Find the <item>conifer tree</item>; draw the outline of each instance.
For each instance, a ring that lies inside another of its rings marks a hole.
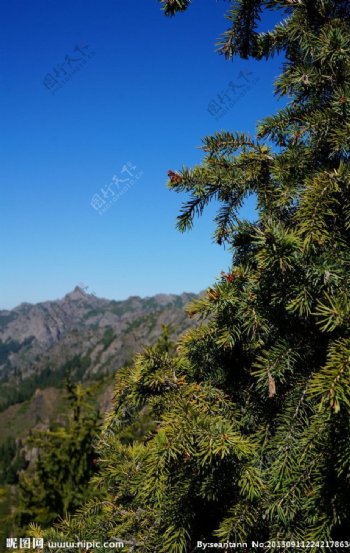
[[[65,516],[68,512],[72,512],[88,498],[87,482],[96,470],[93,444],[96,437],[99,421],[98,413],[92,402],[92,389],[84,386],[66,381],[66,393],[69,404],[69,413],[67,423],[52,426],[49,430],[35,430],[27,441],[27,446],[38,449],[38,457],[34,464],[20,474],[19,485],[19,502],[15,517],[17,526],[24,528],[31,523],[40,523],[44,528],[60,517]]]
[[[286,106],[260,123],[255,137],[239,133],[220,132],[203,140],[203,163],[170,174],[169,188],[190,194],[177,221],[180,231],[188,230],[212,199],[222,204],[216,218],[215,239],[232,248],[232,266],[203,296],[188,307],[189,316],[198,317],[198,325],[181,337],[175,357],[151,347],[136,359],[134,366],[117,374],[114,408],[106,422],[99,445],[100,473],[95,479],[96,490],[102,487],[106,496],[85,505],[80,516],[65,521],[58,531],[65,535],[77,534],[92,539],[97,536],[124,540],[126,551],[182,553],[195,551],[197,541],[314,541],[310,551],[320,551],[322,541],[333,540],[340,551],[350,534],[350,316],[349,278],[350,256],[350,180],[349,157],[350,104],[350,6],[347,0],[238,0],[230,4],[227,16],[229,25],[220,42],[220,51],[228,60],[237,56],[263,59],[283,51],[286,62],[276,84],[276,93],[289,99]],[[257,32],[260,15],[268,9],[281,11],[281,21],[271,32]],[[238,213],[245,199],[254,193],[259,217],[256,222],[241,220]],[[189,8],[190,1],[163,0],[166,16]],[[125,439],[126,428],[144,428],[136,437]],[[289,547],[271,545],[270,551],[289,552]],[[149,425],[140,425],[146,413]],[[292,551],[305,551],[297,545]]]

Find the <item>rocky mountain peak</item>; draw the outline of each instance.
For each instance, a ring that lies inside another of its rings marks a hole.
[[[192,324],[184,312],[184,307],[195,295],[185,293],[181,295],[165,294],[144,298],[135,296],[119,301],[100,298],[87,292],[87,288],[78,285],[61,299],[33,304],[26,303],[12,310],[0,311],[0,405],[1,403],[1,381],[14,379],[19,375],[23,379],[46,370],[48,366],[51,371],[58,370],[67,360],[77,357],[90,360],[89,371],[95,373],[106,371],[108,366],[115,369],[130,361],[136,351],[144,345],[153,343],[161,333],[162,325],[168,324],[173,326],[176,334],[187,328]]]
[[[77,285],[74,289],[74,290],[69,293],[65,295],[64,299],[70,301],[77,301],[82,299],[86,299],[88,296],[88,295],[81,287]]]

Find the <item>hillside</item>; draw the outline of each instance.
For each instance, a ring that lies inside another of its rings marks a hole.
[[[35,304],[24,303],[12,310],[0,310],[0,536],[3,540],[11,525],[9,515],[16,503],[18,472],[36,458],[37,452],[26,445],[26,438],[34,429],[47,428],[54,422],[60,423],[66,419],[68,407],[64,384],[65,379],[68,374],[73,381],[94,384],[96,406],[102,414],[110,408],[113,392],[115,371],[132,361],[134,355],[145,346],[154,343],[160,335],[163,325],[171,325],[173,339],[192,324],[184,311],[184,306],[196,295],[185,293],[181,295],[158,295],[146,298],[131,297],[124,301],[107,300],[85,292],[82,288],[77,287],[62,299]]]
[[[131,297],[124,301],[107,300],[85,292],[82,288],[77,287],[62,299],[35,304],[24,303],[12,310],[0,312],[0,429],[0,441],[11,436],[16,438],[25,436],[30,429],[38,425],[44,425],[64,411],[63,388],[64,378],[69,374],[74,381],[100,381],[99,390],[96,399],[102,411],[107,407],[112,388],[112,375],[120,367],[131,362],[134,354],[144,346],[154,343],[158,337],[164,324],[172,326],[174,338],[192,324],[184,312],[184,306],[196,295],[185,293],[181,295],[159,295],[147,298]]]
[[[172,325],[174,338],[191,325],[191,321],[187,318],[183,308],[196,295],[186,293],[179,295],[157,295],[153,297],[143,298],[133,296],[124,301],[107,300],[85,292],[82,288],[77,287],[62,299],[35,304],[24,303],[12,310],[0,311],[0,412],[13,405],[30,400],[37,388],[60,387],[67,373],[76,381],[99,380],[131,361],[135,353],[145,345],[153,344],[161,332],[162,325]]]

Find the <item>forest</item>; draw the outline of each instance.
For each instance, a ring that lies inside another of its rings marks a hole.
[[[241,0],[229,2],[218,49],[228,64],[236,59],[270,60],[274,55],[283,55],[282,69],[274,85],[276,95],[282,100],[280,109],[257,123],[255,136],[229,129],[202,138],[202,161],[196,166],[169,170],[168,188],[187,197],[176,222],[180,232],[188,231],[212,202],[216,207],[214,240],[232,253],[232,265],[206,291],[186,306],[187,315],[197,323],[173,343],[166,328],[157,343],[136,355],[133,364],[116,371],[113,408],[102,421],[91,403],[92,389],[67,382],[71,413],[64,424],[39,432],[29,438],[39,452],[36,465],[19,471],[19,496],[14,535],[28,536],[49,542],[94,540],[123,542],[123,551],[146,553],[192,553],[207,544],[247,543],[246,551],[301,552],[307,548],[314,553],[326,549],[342,551],[350,546],[350,168],[350,4],[344,0]],[[161,0],[165,17],[182,17],[181,12],[197,9],[189,0]],[[246,199],[253,196],[256,202],[256,221],[242,219],[240,213]],[[260,32],[259,23],[270,10],[278,14],[278,23],[269,31]],[[13,443],[9,443],[5,455],[14,457]],[[252,542],[270,545],[252,548]]]

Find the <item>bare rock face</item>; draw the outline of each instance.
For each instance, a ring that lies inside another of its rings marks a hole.
[[[67,402],[64,389],[64,380],[68,374],[73,381],[94,384],[96,404],[102,414],[111,409],[114,386],[112,373],[131,362],[135,354],[156,341],[162,330],[162,325],[170,325],[173,330],[173,339],[195,323],[185,315],[184,306],[197,296],[193,294],[172,295],[160,294],[154,297],[142,298],[134,296],[124,301],[112,301],[97,297],[78,286],[61,299],[34,304],[24,303],[12,310],[0,310],[0,443],[8,437],[14,436],[19,440],[23,440],[33,431],[50,428],[52,423],[65,423],[67,415]],[[38,457],[38,448],[22,446],[26,461],[31,465]]]
[[[73,358],[80,371],[81,379],[105,374],[130,361],[134,354],[144,346],[153,343],[159,335],[163,324],[171,324],[174,328],[174,337],[193,324],[185,315],[183,307],[196,295],[187,293],[180,295],[170,295],[160,294],[154,297],[142,298],[135,296],[123,301],[116,301],[99,298],[78,286],[61,299],[35,304],[24,303],[12,310],[0,310],[0,384],[16,379],[22,381],[46,370],[58,371]]]

